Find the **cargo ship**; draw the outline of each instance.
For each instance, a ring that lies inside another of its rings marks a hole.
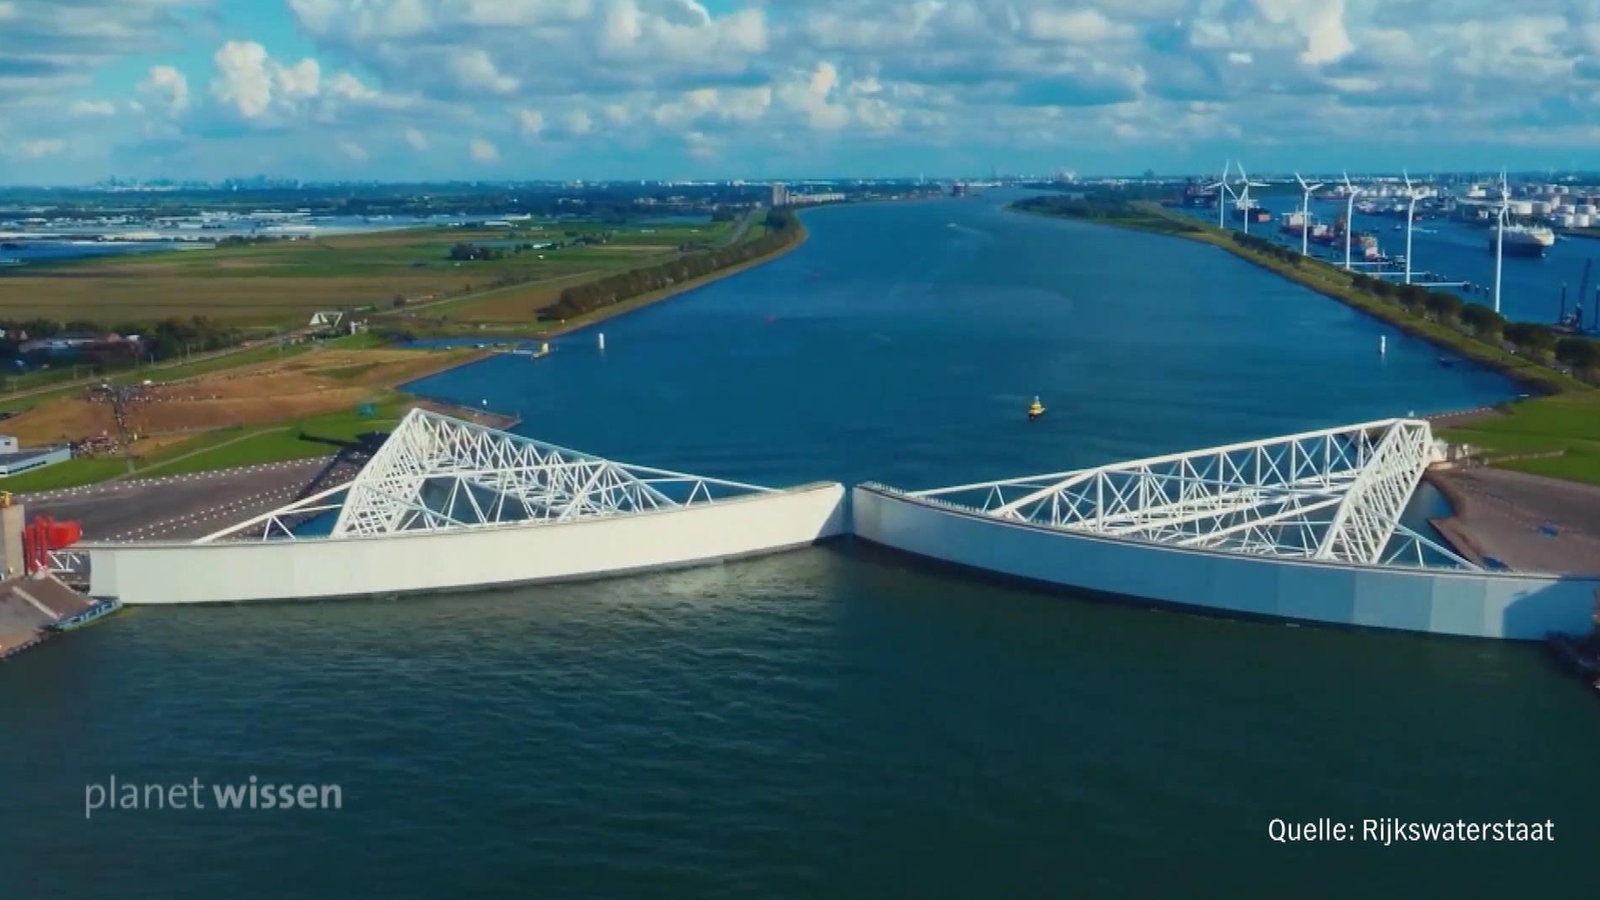
[[[1550,228],[1543,226],[1534,226],[1513,224],[1504,227],[1503,253],[1507,255],[1522,256],[1542,256],[1555,242],[1555,234]],[[1492,252],[1497,248],[1499,227],[1490,229],[1488,247]]]
[[[1348,225],[1346,220],[1341,214],[1331,227],[1313,223],[1309,239],[1313,243],[1325,246],[1338,248],[1343,246]],[[1375,234],[1363,232],[1352,232],[1350,236],[1352,255],[1368,262],[1378,262],[1384,259]],[[1285,232],[1295,235],[1299,234],[1297,213],[1286,217]]]

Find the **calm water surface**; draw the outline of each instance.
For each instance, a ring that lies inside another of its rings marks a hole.
[[[1581,289],[1584,293],[1583,316],[1586,330],[1594,327],[1600,281],[1600,269],[1593,270],[1585,290],[1583,282],[1585,265],[1600,258],[1600,240],[1579,236],[1559,235],[1556,244],[1540,257],[1503,256],[1502,265],[1502,312],[1509,320],[1554,324],[1563,312],[1561,295],[1564,284],[1567,291],[1565,311],[1571,312]],[[1413,275],[1416,281],[1441,280],[1472,283],[1476,289],[1457,292],[1473,302],[1492,306],[1495,253],[1490,241],[1493,233],[1489,227],[1447,220],[1425,220],[1414,225],[1412,236]],[[1384,254],[1402,257],[1406,252],[1403,220],[1356,213],[1356,230],[1374,233]],[[1312,201],[1313,222],[1332,223],[1346,212],[1344,202]],[[1270,224],[1251,225],[1251,233],[1278,240],[1298,251],[1301,238],[1282,234],[1277,218]],[[1300,197],[1273,196],[1264,204],[1278,217],[1300,209]],[[1310,246],[1313,255],[1342,266],[1345,251],[1342,241],[1331,247]],[[1215,225],[1215,209],[1191,211],[1198,219]],[[1397,275],[1390,279],[1399,284],[1403,279]],[[1437,273],[1432,279],[1424,272]]]
[[[1481,896],[1570,885],[1592,857],[1600,708],[1530,647],[1208,619],[1022,592],[921,570],[848,544],[708,569],[570,586],[391,601],[134,611],[5,665],[0,681],[0,896],[157,898],[1130,896]],[[424,383],[437,396],[521,412],[528,434],[641,462],[775,482],[877,479],[912,487],[1012,475],[1358,419],[1477,405],[1508,396],[1498,377],[1435,363],[1436,352],[1391,334],[1386,358],[1375,354],[1381,327],[1202,246],[1001,213],[992,199],[820,210],[808,216],[809,244],[773,264],[605,325],[607,351],[580,332],[541,362],[508,356]],[[1555,819],[1558,842],[1533,846],[1278,846],[1265,833],[1274,818]],[[106,811],[84,820],[84,785],[123,782],[333,782],[345,791],[340,811]],[[1051,413],[1030,427],[1022,407],[1037,392]]]

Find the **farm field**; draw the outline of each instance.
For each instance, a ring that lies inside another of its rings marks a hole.
[[[189,442],[200,433],[287,423],[344,411],[354,415],[359,406],[391,401],[394,386],[480,355],[473,350],[325,349],[306,352],[279,360],[199,375],[183,380],[127,387],[124,406],[127,431],[137,437],[131,444],[135,458],[154,455],[175,445]],[[117,437],[112,405],[101,391],[80,390],[48,398],[6,421],[6,430],[27,446]]]
[[[735,222],[612,226],[595,223],[546,222],[520,224],[515,228],[473,229],[435,227],[219,247],[209,250],[116,256],[36,264],[0,273],[0,319],[88,320],[106,325],[200,315],[240,325],[303,325],[313,311],[372,307],[379,312],[430,302],[518,284],[532,291],[518,306],[528,318],[531,302],[552,301],[564,282],[642,265],[675,255],[683,244],[721,242],[733,235]],[[460,242],[498,249],[504,255],[497,259],[451,260],[450,249]],[[574,243],[606,234],[606,243]],[[567,245],[535,249],[546,241]]]

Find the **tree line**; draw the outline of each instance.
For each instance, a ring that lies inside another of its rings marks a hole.
[[[1088,220],[1117,220],[1140,229],[1173,233],[1185,233],[1201,230],[1197,224],[1149,212],[1136,206],[1140,202],[1149,202],[1142,191],[1129,192],[1108,190],[1098,190],[1079,194],[1044,195],[1020,199],[1012,207],[1021,211]]]
[[[1383,279],[1355,272],[1351,277],[1352,287],[1375,298],[1396,304],[1411,314],[1427,317],[1446,325],[1455,326],[1486,342],[1510,344],[1520,355],[1537,360],[1553,355],[1557,361],[1576,370],[1600,368],[1600,342],[1577,335],[1563,335],[1549,326],[1525,322],[1509,322],[1490,307],[1467,302],[1454,293],[1434,290],[1415,284],[1395,284]]]
[[[565,320],[620,302],[710,275],[714,273],[774,253],[799,239],[801,228],[792,211],[779,209],[768,212],[765,223],[768,231],[762,237],[719,248],[687,253],[671,261],[621,272],[592,281],[564,288],[556,303],[538,312],[541,319]]]
[[[223,349],[238,345],[245,336],[238,328],[200,316],[187,318],[171,317],[152,323],[124,322],[111,327],[89,320],[60,321],[42,318],[0,321],[6,337],[0,344],[0,353],[19,358],[25,357],[20,348],[25,341],[58,338],[66,336],[91,337],[113,334],[123,336],[138,335],[141,339],[136,351],[135,345],[108,344],[89,354],[98,358],[89,361],[111,364],[122,362],[132,363],[137,359],[162,361],[192,353]]]

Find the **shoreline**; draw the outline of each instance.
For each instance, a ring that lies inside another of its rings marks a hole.
[[[1354,297],[1345,292],[1355,290],[1342,285],[1333,285],[1314,275],[1317,266],[1324,267],[1329,275],[1344,271],[1315,260],[1312,269],[1303,269],[1287,263],[1280,265],[1253,252],[1204,223],[1181,219],[1161,208],[1145,209],[1147,215],[1181,225],[1192,226],[1191,230],[1167,230],[1151,228],[1113,218],[1090,218],[1023,209],[1008,205],[1007,211],[1093,225],[1100,225],[1159,236],[1173,237],[1216,247],[1233,256],[1357,311],[1437,348],[1458,354],[1505,377],[1516,385],[1540,396],[1551,396],[1575,390],[1593,390],[1593,386],[1538,363],[1532,363],[1470,335],[1452,330],[1443,324],[1412,315],[1377,298]],[[1514,405],[1528,398],[1514,398],[1499,405]]]
[[[546,341],[570,335],[592,326],[714,283],[777,259],[800,247],[809,239],[809,233],[800,222],[800,233],[793,241],[767,254],[670,287],[610,304],[585,314],[578,320],[570,320],[541,330],[536,323],[525,325],[498,323],[483,327],[461,324],[437,334],[418,334],[421,339],[455,339],[468,340],[477,338],[510,339],[525,341]]]
[[[678,296],[733,276],[782,257],[806,243],[810,234],[797,214],[795,218],[801,231],[795,239],[768,254],[717,271],[696,279],[615,303],[586,314],[581,321],[560,324],[556,328],[527,336],[536,339],[552,339],[569,335],[605,321]]]

